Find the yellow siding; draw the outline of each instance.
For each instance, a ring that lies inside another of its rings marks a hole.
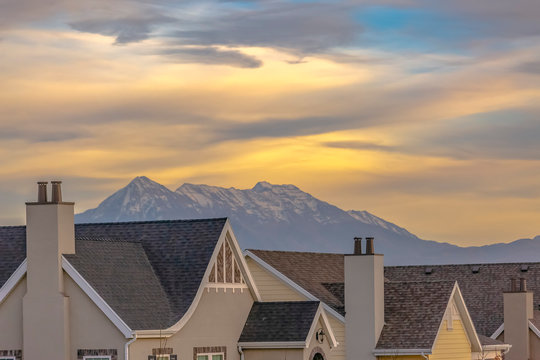
[[[466,333],[460,320],[453,320],[453,330],[447,330],[447,322],[445,319],[441,328],[433,350],[433,354],[428,358],[431,360],[471,360],[471,346]]]
[[[332,360],[345,360],[346,353],[345,342],[345,324],[336,319],[335,317],[327,313],[327,317],[330,323],[330,325],[334,333],[336,339],[339,344],[336,348],[333,349],[332,354]]]
[[[253,260],[247,256],[246,261],[263,301],[302,301],[307,299],[277,278],[259,265]]]

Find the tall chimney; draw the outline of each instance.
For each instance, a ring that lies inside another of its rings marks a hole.
[[[38,203],[47,203],[47,186],[48,182],[44,181],[40,181],[39,183],[38,181]]]
[[[373,353],[382,330],[384,323],[384,256],[379,254],[374,254],[373,239],[368,237],[365,254],[357,253],[345,256],[345,283],[346,339],[346,360],[372,360],[376,359]],[[355,251],[356,249],[356,238],[355,240]]]
[[[372,237],[366,237],[366,255],[374,255],[374,238]]]
[[[355,237],[354,240],[354,255],[361,255],[362,253],[362,247],[361,249],[362,243],[362,238],[360,237]]]
[[[57,204],[62,202],[62,198],[61,187],[62,182],[60,181],[51,181],[52,187],[52,198],[51,202]]]
[[[69,332],[69,298],[64,295],[64,276],[62,266],[62,254],[75,254],[74,225],[74,203],[62,202],[60,188],[60,182],[55,181],[53,185],[52,202],[47,202],[46,195],[46,182],[38,182],[38,201],[26,203],[26,215],[27,219],[26,232],[27,264],[27,291],[23,299],[23,352],[26,359],[33,359],[48,358],[58,360],[69,360],[70,343]]]
[[[504,342],[512,345],[512,349],[505,356],[505,360],[521,360],[530,358],[530,349],[529,328],[528,324],[529,320],[533,318],[533,293],[527,291],[526,282],[525,278],[520,278],[520,285],[518,290],[517,283],[517,279],[512,279],[511,284],[511,292],[503,292],[504,306]]]

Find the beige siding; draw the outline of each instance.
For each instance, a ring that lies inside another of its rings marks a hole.
[[[316,338],[316,334],[317,330],[323,327],[320,318],[315,327],[315,331],[310,339],[308,339],[308,347],[304,351],[304,360],[311,360],[315,354],[315,353],[319,352],[323,354],[327,360],[334,359],[333,355],[334,349],[331,348],[327,337],[324,337],[322,344]]]
[[[300,301],[307,300],[307,298],[297,292],[270,273],[259,265],[253,260],[247,256],[246,261],[263,301]]]
[[[117,349],[119,359],[124,359],[124,344],[128,341],[116,327],[95,304],[66,273],[64,282],[66,295],[70,297],[70,330],[71,334],[70,359],[77,359],[77,349]]]
[[[185,360],[193,360],[195,347],[217,347],[225,346],[227,350],[227,360],[241,360],[237,347],[238,340],[254,300],[247,288],[242,292],[237,288],[233,294],[232,289],[222,290],[209,289],[210,291],[205,290],[197,307],[191,318],[181,330],[169,338],[161,341],[161,347],[173,348],[173,353],[178,355],[178,359]],[[130,360],[148,360],[148,355],[152,355],[152,349],[160,347],[160,341],[156,339],[139,339],[130,346]]]
[[[23,342],[22,299],[26,292],[26,278],[23,278],[8,296],[0,305],[0,350],[22,350],[23,346]]]
[[[461,320],[453,320],[453,330],[447,330],[447,321],[444,320],[435,343],[433,353],[429,358],[432,360],[471,360],[471,346]]]
[[[327,314],[327,317],[330,323],[330,325],[333,331],[337,341],[339,343],[337,347],[332,351],[332,360],[344,360],[346,355],[345,331],[345,324],[334,317],[334,316]]]
[[[530,349],[530,358],[533,359],[540,359],[540,340],[536,335],[535,333],[530,330],[529,329]]]
[[[303,360],[303,349],[265,349],[263,350],[244,350],[245,360]]]

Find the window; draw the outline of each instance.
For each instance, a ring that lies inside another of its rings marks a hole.
[[[211,353],[209,354],[197,354],[197,360],[224,360],[224,353]]]
[[[111,356],[84,356],[83,359],[86,360],[111,360]]]
[[[15,360],[17,359],[13,356],[0,356],[0,360]]]

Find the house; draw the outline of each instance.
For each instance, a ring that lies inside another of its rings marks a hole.
[[[74,224],[74,204],[62,201],[61,182],[53,181],[51,201],[47,195],[47,182],[38,182],[38,201],[26,204],[27,226],[0,227],[0,360],[68,359],[87,360],[268,360],[415,359],[491,359],[507,351],[511,347],[497,340],[478,336],[458,281],[447,279],[432,281],[386,280],[382,256],[373,253],[373,239],[369,240],[366,252],[362,253],[359,239],[355,239],[355,253],[347,256],[340,255],[253,251],[242,254],[227,218],[213,219],[88,224]],[[509,332],[513,325],[508,324],[504,331]]]
[[[329,318],[341,347],[332,357],[338,359],[475,359],[494,359],[509,351],[510,346],[500,341],[479,335],[476,331],[458,282],[452,279],[388,279],[383,263],[383,256],[374,253],[373,238],[367,238],[366,251],[362,253],[360,238],[356,238],[354,255],[252,250],[245,251],[246,260],[263,299],[275,300],[279,298],[298,301],[307,299],[321,302],[330,315]]]

